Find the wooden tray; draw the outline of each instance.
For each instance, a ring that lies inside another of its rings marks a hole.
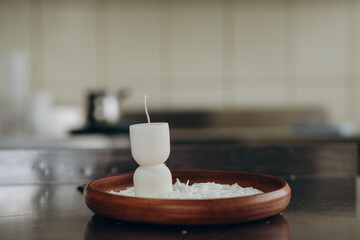
[[[162,224],[181,225],[225,224],[232,223],[247,222],[266,218],[280,213],[288,206],[291,196],[291,190],[286,181],[280,178],[262,174],[230,171],[189,170],[191,171],[172,171],[174,181],[177,177],[182,182],[190,181],[189,185],[198,182],[212,182],[224,184],[232,184],[237,183],[243,187],[247,187],[251,186],[264,192],[264,193],[252,196],[216,199],[196,200],[153,199],[147,198],[129,197],[109,194],[109,190],[119,191],[131,186],[133,186],[133,173],[123,174],[104,178],[93,181],[88,184],[84,191],[85,201],[88,207],[96,214],[115,219],[134,222]]]

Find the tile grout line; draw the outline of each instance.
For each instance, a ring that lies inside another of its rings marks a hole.
[[[345,61],[346,65],[345,88],[345,120],[357,120],[356,111],[354,113],[354,107],[357,108],[358,104],[356,97],[356,93],[355,93],[350,89],[357,88],[356,69],[358,65],[358,56],[357,42],[358,38],[357,33],[359,17],[359,12],[356,10],[359,9],[359,0],[348,0],[346,3],[346,39],[346,57]]]
[[[95,4],[96,8],[95,10],[96,17],[95,21],[96,27],[95,34],[96,54],[97,57],[96,62],[97,67],[96,86],[103,86],[104,84],[109,87],[110,79],[109,81],[108,61],[108,57],[109,49],[108,45],[109,37],[108,35],[109,17],[108,7],[109,8],[108,0],[97,0]]]
[[[159,83],[160,97],[160,108],[172,108],[173,104],[173,94],[172,63],[172,12],[172,5],[171,1],[164,0],[160,0],[159,3],[159,63],[159,67],[160,79]],[[169,105],[165,105],[161,103],[166,103]]]
[[[235,49],[236,35],[235,36],[236,29],[236,25],[235,21],[236,15],[236,2],[233,0],[223,1],[222,4],[222,36],[223,34],[222,41],[222,89],[223,94],[222,99],[222,105],[225,107],[232,107],[236,105],[236,81],[235,77],[236,73],[235,67],[236,61],[236,53]]]
[[[31,25],[30,34],[30,44],[31,68],[31,74],[32,88],[41,89],[46,88],[46,82],[44,78],[44,36],[43,11],[43,7],[44,1],[40,0],[39,1],[29,2],[30,6],[30,27]]]
[[[296,19],[296,10],[295,12],[296,4],[296,0],[284,0],[284,29],[283,38],[285,47],[285,51],[284,56],[285,66],[283,79],[284,89],[284,98],[286,102],[290,102],[295,105],[299,105],[297,98],[297,80],[295,67],[296,63],[295,61],[296,57],[296,51],[295,47],[296,39],[296,33],[297,31],[295,17]]]

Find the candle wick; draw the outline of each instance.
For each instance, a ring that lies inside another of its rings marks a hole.
[[[145,111],[147,118],[147,122],[150,123],[150,118],[148,113],[147,102],[147,97],[149,96],[145,95],[144,96],[145,110]]]

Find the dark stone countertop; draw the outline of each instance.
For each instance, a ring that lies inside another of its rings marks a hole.
[[[285,178],[292,189],[292,198],[289,206],[283,213],[271,218],[249,223],[217,226],[164,226],[122,222],[96,216],[86,207],[82,194],[76,189],[79,185],[101,176],[130,171],[136,167],[132,161],[128,150],[107,150],[75,151],[56,150],[51,151],[31,150],[0,150],[0,175],[17,168],[13,164],[23,166],[20,173],[7,174],[8,180],[4,177],[0,178],[0,240],[13,239],[215,239],[360,239],[360,180],[356,173],[356,144],[312,144],[310,145],[250,146],[233,145],[221,146],[176,146],[172,148],[172,153],[167,165],[172,169],[216,169],[246,171],[265,173]],[[14,181],[22,176],[31,176],[37,174],[36,178]],[[61,172],[54,171],[56,165],[63,169]],[[76,172],[82,173],[77,177],[72,179]],[[74,169],[70,174],[66,167]],[[59,166],[63,160],[67,164]],[[29,167],[27,173],[24,164]],[[85,167],[87,162],[92,163]],[[100,169],[102,174],[95,170]],[[83,174],[84,170],[89,174]]]

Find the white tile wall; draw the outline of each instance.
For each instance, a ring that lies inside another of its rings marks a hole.
[[[68,1],[44,1],[43,6],[43,52],[44,54],[43,65],[45,87],[55,93],[57,98],[58,97],[69,103],[72,101],[80,102],[83,96],[81,93],[86,89],[97,87],[96,46],[95,38],[96,34],[95,1],[70,0]]]
[[[273,77],[262,78],[258,77],[253,77],[251,78],[248,77],[244,78],[238,78],[236,86],[236,104],[241,107],[245,107],[252,106],[250,107],[269,106],[286,106],[285,95],[285,88],[283,87],[280,79]]]
[[[46,89],[50,91],[58,104],[82,104],[88,88],[106,88],[115,89],[126,87],[132,89],[132,96],[124,103],[127,111],[142,109],[142,94],[149,94],[149,105],[152,109],[203,108],[203,109],[258,106],[319,105],[329,111],[330,119],[335,124],[349,119],[360,124],[360,83],[360,56],[360,0],[347,1],[337,0],[261,0],[257,1],[245,0],[184,0],[143,0],[139,1],[123,0],[70,0],[62,1],[48,0],[31,1],[21,0],[17,1],[1,0],[0,5],[0,53],[14,49],[23,49],[31,53],[33,89]]]
[[[29,51],[30,47],[30,38],[31,34],[30,27],[30,18],[31,20],[30,11],[30,5],[29,1],[24,0],[18,1],[14,1],[9,0],[5,1],[0,1],[0,52],[2,56],[13,51]]]
[[[222,1],[217,0],[207,1],[205,5],[203,1],[192,1],[172,1],[171,47],[172,79],[172,103],[174,108],[184,108],[184,106],[188,106],[192,108],[212,108],[221,106],[223,94],[222,91],[222,28],[221,22],[222,16],[221,7]]]
[[[173,91],[173,108],[184,109],[206,110],[213,109],[218,109],[222,107],[223,89],[219,88],[214,88],[203,86],[205,87],[182,87],[175,90],[177,91]]]
[[[156,110],[158,110],[165,106],[162,102],[161,96],[162,96],[160,89],[160,84],[158,80],[157,80],[140,79],[136,81],[143,83],[141,85],[137,85],[137,87],[128,88],[130,89],[129,95],[130,93],[130,97],[123,102],[124,111],[128,112],[132,112],[142,110],[144,109],[144,102],[143,97],[144,95],[148,95],[148,99],[147,99],[149,111]]]
[[[358,119],[360,118],[360,111],[358,106],[360,105],[360,89],[358,88],[357,90],[356,88],[355,95],[356,102],[352,104],[354,105],[354,106],[350,108],[354,111],[352,112],[356,115],[354,116],[357,120]]]
[[[11,90],[16,92],[17,94],[25,92],[29,89],[30,82],[29,81],[30,77],[27,77],[22,74],[15,75],[15,69],[22,69],[29,72],[28,66],[27,65],[30,53],[31,37],[30,24],[31,14],[29,1],[21,0],[23,1],[8,1],[0,1],[0,106],[2,115],[7,114],[7,108],[3,109],[4,104],[8,104],[11,106],[19,105],[27,97],[23,96],[17,98],[15,94],[11,94]],[[12,81],[22,82],[22,86],[18,86]],[[10,103],[10,101],[14,101],[15,99],[16,103]],[[0,126],[1,124],[1,117],[0,118]]]
[[[172,49],[171,53],[172,59],[172,73],[174,77],[186,78],[203,77],[205,81],[219,81],[219,78],[222,74],[222,50],[221,5],[222,1],[216,0],[206,1],[206,4],[203,0],[193,1],[178,1],[174,0],[172,6]]]
[[[152,105],[156,106],[160,105],[159,97],[160,87],[160,67],[159,63],[160,53],[159,34],[160,30],[159,11],[159,1],[114,1],[109,1],[108,8],[108,40],[107,44],[108,48],[107,54],[108,70],[108,83],[104,86],[112,89],[127,88],[132,89],[132,94],[130,99],[128,99],[125,105],[127,109],[138,108],[142,107],[142,95],[146,93],[151,96]]]
[[[345,91],[346,97],[345,102],[346,100],[345,104],[346,120],[349,121],[353,121],[356,119],[360,119],[360,111],[358,111],[358,109],[360,105],[360,92],[358,88],[351,88],[347,87]]]
[[[322,84],[328,84],[329,81],[336,82],[341,81],[341,77],[346,74],[347,37],[346,33],[347,29],[346,20],[347,13],[346,4],[350,3],[346,1],[335,0],[326,2],[320,1],[297,1],[295,12],[296,19],[295,26],[296,30],[295,35],[295,52],[294,52],[296,68],[296,75],[303,77],[309,76],[314,77]]]
[[[31,31],[30,36],[30,50],[32,59],[31,66],[31,71],[32,85],[33,89],[39,90],[44,88],[45,84],[44,71],[43,67],[44,65],[44,58],[43,35],[43,5],[41,0],[33,2],[30,6],[31,16],[29,20],[30,26],[29,30]]]
[[[329,87],[323,86],[325,87],[299,87],[297,90],[296,98],[299,105],[304,106],[318,106],[323,107],[326,111],[330,113],[329,116],[331,122],[336,123],[340,123],[343,121],[348,120],[346,114],[346,95],[347,93],[345,87]]]
[[[118,86],[118,79],[123,79],[129,83],[133,82],[138,78],[158,79],[159,75],[159,5],[157,1],[118,1],[114,0],[109,2],[108,10],[108,60],[110,84]]]
[[[236,8],[236,37],[236,45],[234,50],[236,53],[236,74],[240,77],[262,77],[257,81],[261,84],[260,79],[267,81],[266,77],[272,77],[272,80],[281,81],[279,77],[284,75],[284,22],[285,20],[283,16],[284,8],[282,0],[273,0],[271,1],[237,1]]]
[[[349,69],[351,74],[358,76],[360,75],[360,68],[359,64],[360,56],[360,7],[360,1],[355,1],[355,3],[350,6],[348,6],[349,10],[349,12],[348,10],[350,16],[348,22],[350,26],[350,28],[348,28],[348,32],[347,34],[349,41],[351,47],[348,48],[348,55],[349,59],[348,63],[352,68]]]

